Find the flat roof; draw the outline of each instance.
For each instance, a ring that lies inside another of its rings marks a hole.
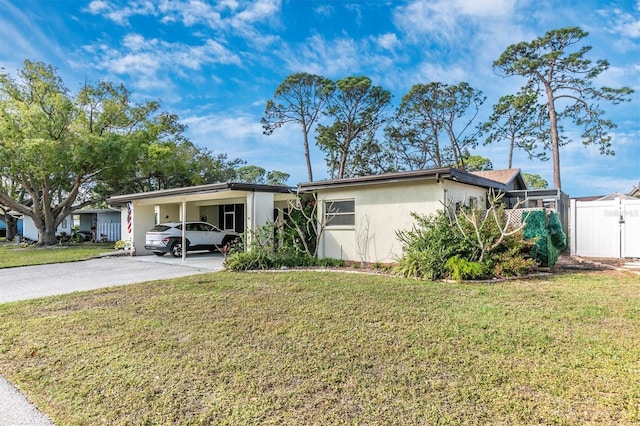
[[[337,179],[300,183],[299,188],[301,192],[311,192],[317,190],[370,185],[404,182],[422,180],[437,180],[444,179],[472,185],[487,188],[492,188],[505,191],[506,187],[503,183],[480,176],[461,170],[453,168],[437,168],[412,171],[390,173],[351,178]]]
[[[116,205],[125,204],[130,201],[146,199],[167,197],[179,195],[185,195],[214,193],[226,191],[270,192],[273,193],[286,193],[295,192],[295,188],[284,186],[254,184],[234,182],[228,182],[224,183],[220,183],[168,189],[129,194],[112,196],[106,201],[111,205]]]

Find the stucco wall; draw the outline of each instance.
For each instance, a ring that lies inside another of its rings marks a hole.
[[[133,201],[132,218],[132,233],[128,234],[127,223],[127,210],[125,206],[121,211],[121,239],[125,241],[133,241],[136,252],[137,255],[146,254],[152,254],[144,248],[146,232],[153,228],[155,225],[155,219],[154,215],[155,207],[152,205],[140,205]]]
[[[402,253],[402,247],[396,236],[396,230],[411,229],[414,223],[412,212],[422,215],[431,214],[443,208],[443,202],[466,202],[471,197],[477,197],[479,202],[485,198],[485,189],[448,181],[439,184],[432,180],[387,184],[382,184],[350,188],[321,190],[318,194],[320,204],[319,215],[323,214],[325,202],[354,199],[355,203],[355,226],[327,226],[322,237],[318,256],[354,261],[393,263]]]

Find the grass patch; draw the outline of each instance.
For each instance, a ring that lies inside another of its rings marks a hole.
[[[23,390],[57,424],[547,424],[626,424],[640,421],[640,283],[636,277],[620,273],[588,273],[490,285],[427,283],[384,276],[306,272],[237,274],[225,272],[0,305],[0,372]]]
[[[0,269],[14,267],[56,263],[71,262],[88,259],[99,254],[113,250],[113,243],[103,244],[85,244],[62,246],[58,245],[40,248],[34,246],[8,245],[0,246]]]

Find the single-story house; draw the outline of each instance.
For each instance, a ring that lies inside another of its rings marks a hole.
[[[151,254],[144,249],[146,232],[158,223],[173,221],[205,220],[221,228],[238,232],[253,231],[277,218],[279,210],[287,209],[290,201],[300,194],[314,194],[318,203],[318,220],[325,225],[320,242],[318,256],[354,261],[392,263],[402,254],[402,247],[396,236],[397,231],[411,229],[415,222],[412,213],[427,215],[443,209],[446,204],[456,207],[463,205],[486,205],[489,190],[505,193],[505,201],[513,205],[518,200],[533,200],[525,207],[536,208],[547,207],[558,208],[566,195],[556,190],[527,190],[519,169],[499,170],[473,173],[451,168],[438,168],[352,178],[301,183],[297,189],[285,186],[260,185],[232,182],[114,196],[107,200],[109,204],[122,210],[122,239],[133,242],[137,254]]]
[[[74,229],[95,235],[94,239],[108,241],[116,241],[120,239],[121,233],[121,227],[120,220],[121,214],[120,210],[111,208],[103,209],[90,209],[87,208],[75,210],[60,223],[56,230],[56,235],[71,235]],[[28,216],[24,216],[23,233],[24,237],[37,242],[39,237],[39,233],[32,219]]]
[[[320,243],[318,256],[355,261],[392,263],[402,254],[402,246],[396,235],[397,230],[410,230],[415,222],[412,213],[423,215],[433,214],[446,206],[477,205],[485,206],[489,189],[503,192],[527,190],[519,169],[472,173],[451,168],[439,168],[361,177],[301,183],[299,189],[301,193],[315,193],[319,204],[319,220],[326,224]]]
[[[159,223],[177,221],[204,221],[214,224],[222,230],[242,233],[246,231],[255,231],[261,226],[273,221],[276,216],[276,210],[287,208],[289,200],[295,199],[295,189],[287,186],[264,185],[229,182],[225,183],[211,184],[114,196],[107,200],[109,205],[121,208],[121,231],[122,239],[133,243],[137,255],[152,253],[145,249],[145,233]]]

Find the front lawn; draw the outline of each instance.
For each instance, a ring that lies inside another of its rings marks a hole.
[[[627,424],[640,421],[640,281],[637,276],[615,272],[593,272],[495,284],[446,284],[360,274],[304,272],[270,273],[229,273],[225,272],[0,305],[0,373],[19,386],[57,424],[516,424]]]
[[[102,243],[98,244],[88,243],[80,243],[82,244],[64,246],[58,245],[46,247],[40,247],[9,244],[0,246],[0,269],[14,267],[67,262],[71,262],[88,259],[92,257],[106,252],[113,251],[113,243]]]

